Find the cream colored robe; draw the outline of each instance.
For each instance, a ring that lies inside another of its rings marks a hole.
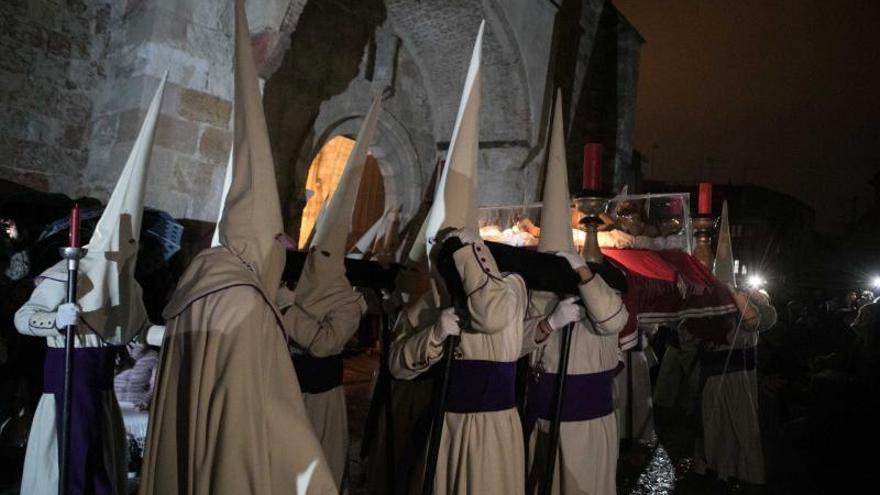
[[[341,353],[345,345],[355,334],[366,308],[362,295],[350,289],[348,293],[337,294],[322,301],[321,308],[301,308],[295,303],[286,310],[282,309],[285,326],[294,344],[292,352],[299,353],[307,353],[315,357],[325,357]],[[324,453],[337,486],[343,491],[347,483],[344,483],[347,467],[349,442],[346,404],[344,387],[341,385],[331,390],[315,394],[303,393],[303,399],[308,416],[321,443]],[[319,320],[310,312],[327,315]]]
[[[622,356],[624,368],[615,378],[615,407],[619,431],[621,439],[629,438],[646,443],[652,442],[654,438],[654,428],[649,357],[653,357],[653,353],[647,343],[643,334],[640,338],[644,350],[623,351]],[[632,431],[630,431],[628,415],[630,415],[628,374],[632,374],[632,385],[633,401],[631,410],[632,418]]]
[[[524,494],[525,475],[523,438],[520,418],[515,407],[502,411],[478,413],[446,413],[441,438],[434,487],[434,494],[454,493],[485,494]],[[456,350],[457,358],[513,363],[521,356],[527,300],[525,284],[519,275],[502,275],[482,242],[464,247],[455,252],[453,257],[468,296],[468,307],[471,317],[471,327],[462,330],[460,343]],[[441,357],[442,346],[431,339],[432,325],[421,328],[406,328],[392,345],[390,364],[392,374],[399,379],[411,379],[424,372]]]
[[[57,495],[59,479],[55,395],[43,393],[40,398],[30,430],[22,478],[21,493],[39,495]],[[15,314],[15,324],[20,334],[46,338],[47,345],[52,348],[65,348],[65,337],[54,328],[57,307],[66,301],[67,281],[43,277],[29,299]],[[126,494],[127,444],[122,416],[112,387],[101,394],[101,416],[94,419],[99,422],[103,444],[103,462],[115,493]],[[78,326],[75,347],[80,348],[105,346],[98,336],[83,326]]]
[[[614,413],[592,420],[564,422],[560,423],[560,438],[552,493],[563,494],[616,495],[616,475],[619,439]],[[572,331],[568,368],[568,375],[595,373],[614,369],[617,365],[618,334],[627,322],[628,313],[618,292],[609,287],[601,277],[595,276],[592,280],[580,286],[581,297],[591,317],[574,324]],[[528,471],[527,492],[539,494],[546,464],[546,451],[545,442],[549,441],[550,421],[539,418],[528,442]],[[530,356],[530,367],[549,373],[558,373],[562,332],[554,331]],[[527,326],[536,326],[537,322],[548,316],[556,306],[558,299],[555,295],[543,292],[531,292],[530,315],[541,317],[528,320]]]
[[[732,372],[708,377],[702,391],[701,409],[703,429],[703,438],[697,440],[695,450],[695,461],[714,471],[721,479],[733,478],[750,483],[763,484],[766,479],[758,413],[758,395],[756,371],[752,369]],[[730,317],[727,337],[728,345],[717,345],[705,344],[707,351],[723,351],[731,349],[754,348],[758,342],[758,333],[769,328],[774,324],[777,316],[774,308],[768,304],[752,304],[760,316],[756,321],[744,320],[737,333],[735,317]]]
[[[273,301],[261,288],[263,282],[224,246],[201,251],[181,278],[171,304],[165,310],[167,328],[161,353],[143,466],[139,494],[254,494],[337,493],[333,478],[307,416],[288,349],[282,321]],[[267,272],[280,272],[284,254],[274,251]]]

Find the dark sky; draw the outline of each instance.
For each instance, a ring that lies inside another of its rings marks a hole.
[[[865,182],[880,169],[880,5],[880,0],[613,0],[646,39],[641,54],[636,140],[638,148],[650,158],[655,143],[653,170],[645,170],[647,177],[663,180],[753,183],[791,194],[816,209],[819,231],[840,235],[856,198],[858,210],[863,212],[872,202],[872,190]]]

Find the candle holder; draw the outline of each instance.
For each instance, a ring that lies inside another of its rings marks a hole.
[[[579,222],[580,228],[586,233],[584,243],[581,249],[581,255],[586,261],[594,263],[602,263],[604,258],[598,244],[598,226],[603,223],[599,216],[600,214],[605,212],[608,202],[606,198],[594,196],[575,199],[576,208],[584,215]]]
[[[68,261],[67,265],[68,271],[72,271],[77,272],[80,260],[85,257],[88,251],[86,248],[65,246],[58,249],[62,258]]]
[[[693,251],[693,256],[708,269],[712,271],[713,265],[713,255],[711,247],[711,243],[712,237],[716,229],[717,219],[709,215],[699,215],[692,219],[695,243]]]

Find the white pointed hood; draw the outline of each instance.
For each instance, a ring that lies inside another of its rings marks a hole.
[[[724,201],[721,216],[721,223],[719,228],[717,248],[713,268],[713,273],[718,280],[724,283],[736,287],[736,282],[734,268],[734,257],[732,252],[732,248],[728,212],[728,206],[726,201]]]
[[[283,232],[280,204],[273,162],[246,16],[243,1],[239,0],[235,2],[235,36],[233,133],[234,137],[233,144],[234,159],[231,182],[223,207],[222,216],[218,227],[220,243],[241,260],[258,277],[267,296],[274,298],[278,288],[284,264],[284,250],[277,237]]]
[[[216,247],[221,245],[220,239],[219,226],[223,216],[223,211],[228,193],[231,185],[233,173],[232,169],[234,160],[234,149],[230,149],[230,150],[223,183],[217,222],[214,231],[210,247]]]
[[[365,117],[357,136],[355,144],[349,156],[336,188],[328,203],[327,210],[315,228],[315,233],[311,243],[312,248],[320,247],[326,249],[332,249],[342,256],[351,228],[351,223],[363,172],[365,167],[369,148],[372,144],[381,110],[381,103],[380,96],[375,96],[370,108]]]
[[[576,254],[571,227],[571,219],[570,194],[568,184],[564,137],[561,91],[557,90],[557,94],[551,130],[543,197],[543,205],[541,217],[541,231],[538,247],[538,251],[549,252],[563,251]]]
[[[474,47],[446,160],[446,165],[443,169],[434,203],[428,215],[425,235],[428,243],[432,243],[438,232],[448,227],[457,228],[471,228],[475,234],[479,233],[477,212],[479,197],[477,186],[478,176],[479,126],[481,75],[481,53],[485,21],[480,24]]]
[[[134,277],[138,251],[147,176],[153,141],[165,86],[167,74],[162,79],[147,111],[140,131],[114,189],[88,243],[84,246],[87,250],[86,256],[80,260],[76,302],[82,307],[82,322],[109,343],[117,345],[125,345],[149,323],[142,296],[142,290]],[[52,278],[59,276],[66,280],[66,261],[61,261],[46,272],[58,272]]]
[[[445,162],[438,159],[425,190],[422,201],[419,208],[410,220],[402,233],[396,255],[397,263],[413,265],[426,257],[425,236],[427,229],[427,218],[433,203],[438,182]]]
[[[387,210],[358,240],[349,252],[348,257],[357,259],[361,259],[368,253],[372,254],[372,248],[377,239],[384,230],[384,225],[386,221]]]
[[[365,117],[336,188],[317,224],[311,242],[306,262],[296,287],[296,303],[318,318],[322,316],[321,301],[327,301],[335,295],[352,293],[345,275],[344,258],[354,210],[369,149],[372,143],[381,111],[381,98],[377,95]]]

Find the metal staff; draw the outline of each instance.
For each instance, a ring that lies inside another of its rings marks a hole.
[[[386,379],[386,387],[383,394],[385,415],[386,443],[386,476],[389,483],[385,486],[395,487],[395,474],[396,470],[395,461],[394,423],[392,406],[393,402],[393,382],[390,370],[390,353],[391,327],[390,316],[387,311],[383,307],[382,314],[382,364]]]
[[[367,458],[371,447],[377,441],[376,434],[380,419],[384,414],[386,429],[386,456],[388,480],[392,480],[394,471],[391,399],[391,378],[389,365],[390,345],[390,315],[385,307],[382,293],[378,288],[375,292],[380,300],[379,311],[381,352],[379,363],[378,375],[371,399],[365,422],[365,428],[360,451],[361,460]]]
[[[59,495],[67,494],[67,487],[69,464],[71,408],[72,400],[72,383],[74,344],[76,325],[68,325],[65,329],[65,347],[64,380],[62,399],[62,412],[59,471]],[[67,260],[68,270],[67,296],[66,303],[75,303],[79,260],[86,255],[86,249],[77,246],[79,239],[79,208],[75,206],[71,213],[70,232],[70,246],[61,248],[60,251],[62,258]]]
[[[566,378],[568,367],[571,344],[571,336],[573,328],[573,323],[569,323],[563,330],[556,384],[555,400],[551,422],[549,442],[549,453],[547,460],[541,493],[545,495],[551,494],[555,472],[555,466],[559,444],[561,417],[562,408],[564,403],[564,395]]]
[[[632,357],[633,349],[626,351],[626,361],[625,370],[627,374],[627,426],[630,442],[635,442],[634,421],[634,401]],[[637,337],[639,341],[637,345],[641,345],[640,334],[639,335],[640,330],[637,329]]]

